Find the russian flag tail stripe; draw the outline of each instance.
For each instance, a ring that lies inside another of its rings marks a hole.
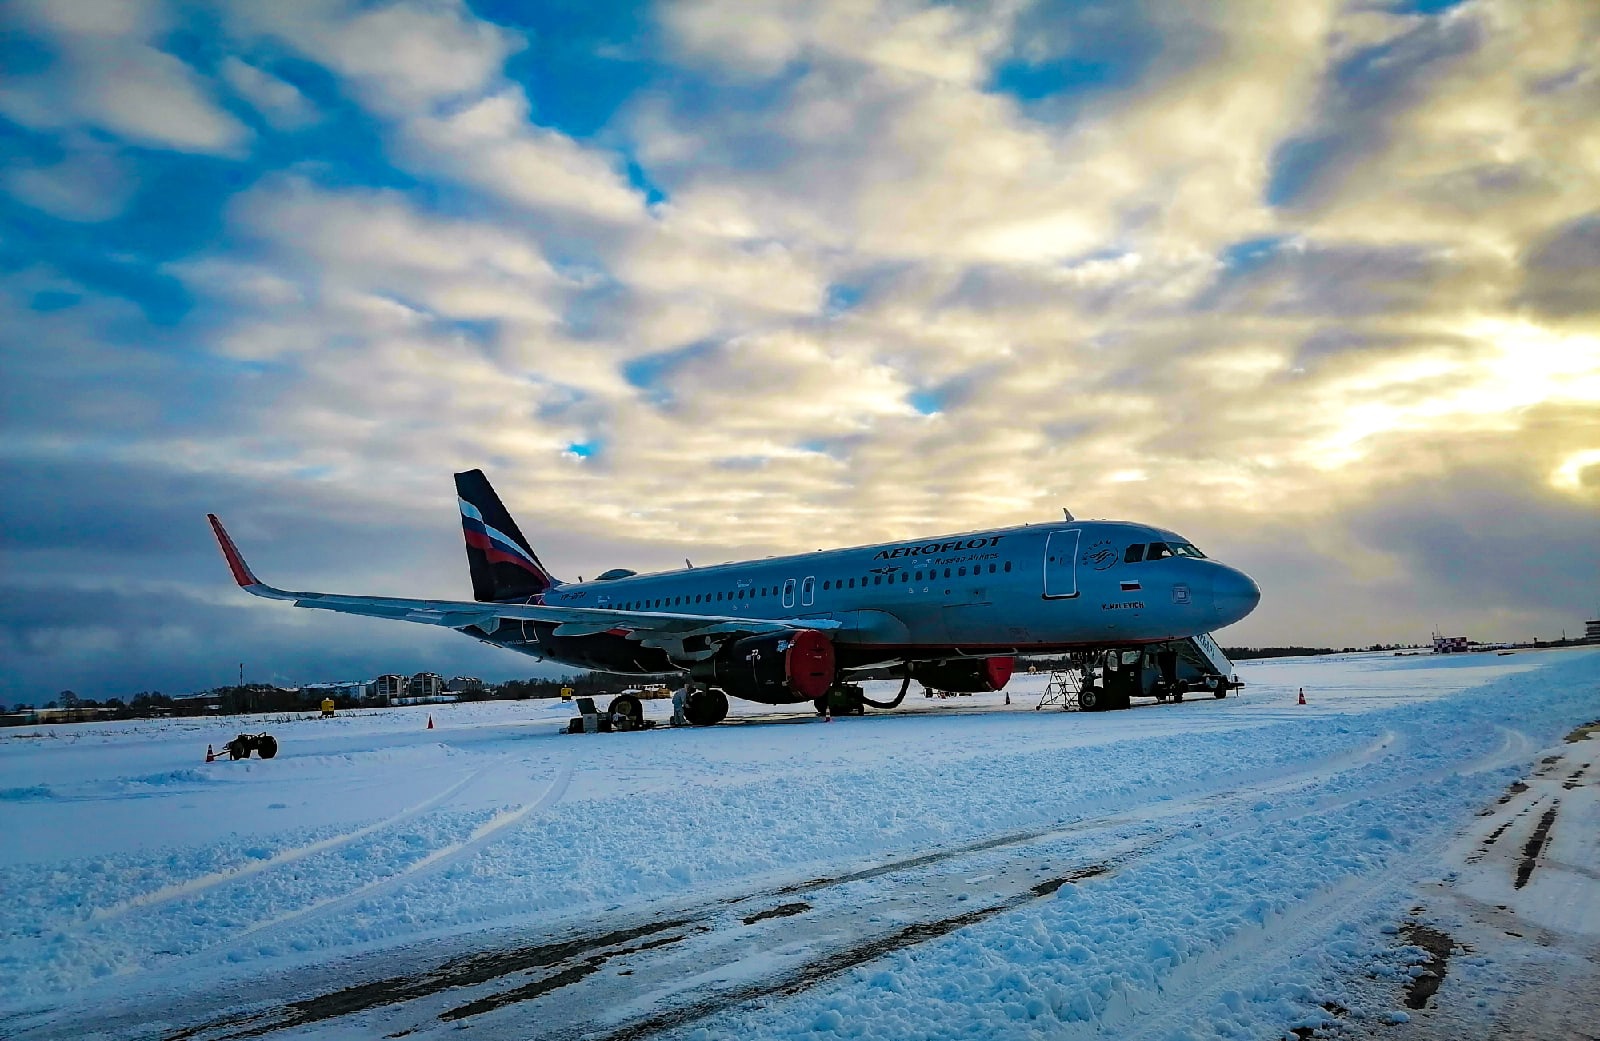
[[[541,574],[546,574],[535,558],[508,536],[494,528],[485,524],[480,520],[472,518],[463,513],[463,525],[470,543],[473,535],[480,535],[492,542],[503,552],[515,555],[528,566],[536,570]],[[487,548],[485,545],[477,548]]]
[[[490,562],[513,564],[548,582],[549,577],[521,552],[519,547],[504,544],[481,532],[475,531],[469,526],[465,532],[466,541],[469,547],[483,551]]]

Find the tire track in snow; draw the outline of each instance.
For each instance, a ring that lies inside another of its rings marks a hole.
[[[1031,885],[1025,880],[1013,895],[948,918],[906,922],[889,932],[846,921],[843,935],[832,935],[821,954],[778,979],[746,976],[733,987],[712,988],[721,996],[712,1002],[692,1001],[674,1011],[658,1002],[649,1013],[618,1023],[587,1022],[578,1030],[559,1028],[550,1036],[574,1037],[597,1033],[633,1038],[709,1017],[735,1004],[765,996],[789,997],[883,955],[931,940],[1053,894],[1062,885],[1112,871],[1145,856],[1186,849],[1193,825],[1185,819],[1202,810],[1213,812],[1228,804],[1289,792],[1365,766],[1395,749],[1399,736],[1390,729],[1361,746],[1263,777],[1253,770],[1221,780],[1220,786],[1175,794],[1169,789],[1144,793],[1137,802],[1067,824],[995,836],[842,874],[716,900],[676,911],[662,911],[675,921],[740,917],[742,912],[798,892],[817,892],[883,876],[902,875],[884,902],[891,902],[928,877],[928,869],[992,851],[1010,851],[1014,860],[1037,846],[1118,828],[1155,827],[1074,857],[1082,862],[1055,878]],[[228,938],[229,945],[319,914],[325,914],[398,885],[494,840],[509,826],[560,801],[573,774],[574,755],[536,802],[496,816],[462,843],[440,849],[398,874],[256,925]],[[358,988],[362,1001],[299,999],[282,1008],[320,1007],[322,1015],[297,1014],[300,1025],[451,991],[466,992],[494,983],[475,975],[460,978],[440,968],[423,973],[430,985],[419,988],[412,977],[373,981]],[[260,1011],[216,1017],[170,1036],[261,1036],[290,1026],[271,1011]],[[621,952],[608,951],[622,922],[614,921],[591,934],[566,937],[560,944],[578,960],[602,961]],[[707,950],[697,937],[686,945],[699,971],[735,970],[749,949]],[[476,1011],[503,1007],[491,993],[481,1004],[452,1002],[450,1009],[480,1024]],[[714,941],[729,939],[728,929],[699,929]],[[528,995],[562,997],[561,988],[533,988]],[[226,947],[193,956],[214,960]],[[1202,841],[1218,841],[1215,831]]]
[[[1448,834],[1369,874],[1353,876],[1302,901],[1219,950],[1192,960],[1160,989],[1120,1001],[1097,1020],[1096,1033],[1110,1033],[1121,1041],[1166,1041],[1205,1016],[1231,992],[1242,991],[1284,967],[1285,952],[1310,950],[1316,940],[1350,917],[1352,907],[1372,907],[1391,897],[1398,900],[1414,888],[1416,874],[1425,873],[1455,836]],[[1161,1001],[1160,1011],[1153,1014],[1138,1007],[1137,997]],[[1183,984],[1198,984],[1185,990]]]
[[[1397,735],[1388,730],[1367,746],[1313,763],[1269,783],[1245,784],[1221,791],[1197,792],[1176,799],[1158,798],[1139,807],[1078,821],[1066,826],[998,836],[849,873],[722,900],[724,919],[659,956],[686,962],[694,975],[692,983],[640,998],[636,992],[650,980],[652,966],[631,960],[624,1004],[649,1005],[643,1012],[600,1021],[580,1015],[538,1036],[565,1039],[599,1037],[611,1041],[634,1041],[707,1019],[738,1005],[751,1006],[764,999],[793,997],[885,955],[936,940],[958,930],[1052,896],[1059,888],[1111,873],[1146,856],[1165,855],[1217,839],[1215,832],[1204,840],[1183,841],[1194,826],[1181,818],[1219,807],[1219,800],[1236,803],[1274,792],[1286,792],[1370,763],[1395,743]],[[875,918],[898,918],[889,908],[915,884],[928,884],[929,869],[963,857],[1011,848],[1014,861],[1029,848],[1110,829],[1136,827],[1161,818],[1180,818],[1152,833],[1137,834],[1068,858],[1079,863],[1055,877],[1036,882],[1022,881],[1010,895],[948,917],[908,921],[888,929],[871,926]],[[805,892],[812,893],[888,875],[908,875],[895,888],[870,902],[877,916],[857,907],[798,920],[780,928],[792,945],[792,929],[814,934],[821,953],[774,972],[727,981],[710,978],[726,971],[737,977],[741,959],[762,946],[732,922],[750,925],[735,908]],[[518,1003],[516,991],[479,998],[440,1014],[440,1021],[449,1022]],[[585,994],[564,996],[582,1008],[616,1006],[616,996]],[[560,987],[533,987],[529,996],[544,998]],[[554,1009],[540,1008],[540,1019],[558,1019]],[[591,971],[561,986],[565,987],[593,975]],[[694,920],[692,911],[674,916]],[[671,976],[671,965],[657,976]],[[687,1001],[671,1000],[682,993]]]
[[[350,832],[276,853],[270,857],[172,884],[92,912],[89,918],[61,931],[80,932],[116,919],[130,912],[196,894],[211,888],[292,863],[312,855],[335,849],[395,826],[426,812],[457,794],[487,771],[487,766],[472,773],[435,795],[393,815]]]
[[[398,886],[452,861],[474,853],[499,838],[502,833],[532,815],[556,805],[565,795],[575,771],[576,755],[570,755],[539,799],[514,809],[502,811],[478,827],[463,841],[441,847],[396,873],[373,881],[350,891],[306,906],[231,934],[230,941],[246,939],[320,913],[328,912]]]
[[[565,951],[576,964],[617,956],[614,945],[618,929],[636,929],[642,936],[690,921],[725,919],[714,929],[699,928],[726,940],[730,922],[794,893],[823,891],[886,875],[909,875],[897,881],[896,893],[909,888],[931,868],[995,850],[1015,849],[1019,857],[1025,848],[1117,828],[1136,827],[1218,806],[1218,799],[1234,801],[1276,791],[1288,791],[1370,763],[1395,745],[1396,732],[1386,731],[1364,745],[1314,761],[1302,762],[1264,779],[1252,770],[1224,779],[1225,787],[1172,793],[1171,789],[1146,792],[1137,803],[1062,825],[1002,835],[879,864],[853,872],[722,898],[632,919],[613,920],[588,933],[568,934],[548,946]],[[487,982],[480,974],[446,971],[443,965],[412,976],[374,979],[355,988],[359,995],[336,991],[286,1002],[281,1009],[319,1008],[321,1016],[295,1012],[297,1023],[334,1019],[368,1009],[425,998],[429,994],[469,990]],[[438,852],[430,864],[417,863],[404,877],[395,876],[264,923],[229,938],[230,942],[290,924],[314,912],[328,912],[409,879],[426,866],[437,866],[438,859],[462,853],[473,841],[488,842],[516,819],[557,804],[570,780],[575,755],[539,801],[488,822],[468,842]],[[825,956],[840,964],[839,972],[913,942],[920,943],[1008,909],[998,904],[976,907],[953,919],[908,924],[898,939],[885,944],[880,930],[860,930],[829,946]],[[1159,837],[1146,833],[1108,843],[1087,856],[1096,861],[1041,883],[1045,891],[1031,891],[1027,880],[1009,900],[1027,902],[1051,894],[1061,885],[1105,870],[1100,861],[1126,859],[1150,852],[1155,844],[1185,832],[1188,826],[1168,825]],[[214,999],[203,1021],[170,1037],[243,1037],[272,1033],[289,1026],[270,1010],[216,1017]],[[214,961],[220,950],[213,948],[193,957]],[[735,954],[718,965],[729,968],[738,962]],[[697,953],[722,954],[691,943]],[[791,981],[788,994],[805,990]],[[499,1006],[492,994],[486,1008]],[[169,1005],[163,1018],[170,1021],[173,1010]]]
[[[575,772],[577,756],[569,756],[539,798],[520,807],[500,812],[474,830],[466,839],[437,849],[398,872],[372,881],[350,891],[318,901],[230,933],[221,944],[203,948],[179,959],[160,963],[163,972],[181,974],[185,965],[212,966],[240,941],[255,939],[318,915],[325,915],[400,886],[465,856],[475,853],[527,818],[556,805],[564,798]],[[146,971],[151,965],[131,965],[118,972],[118,977]]]
[[[1190,825],[1173,826],[1159,836],[1140,836],[1116,848],[1098,851],[1095,861],[993,906],[978,908],[955,917],[907,925],[886,936],[862,937],[859,944],[831,950],[777,975],[618,1023],[585,1022],[545,1035],[562,1039],[599,1036],[608,1041],[636,1041],[711,1018],[737,1005],[755,1009],[763,999],[792,997],[881,956],[941,938],[959,929],[1022,907],[1067,885],[1111,874],[1145,857],[1180,857],[1189,850],[1247,835],[1264,823],[1316,815],[1369,798],[1374,794],[1436,782],[1447,775],[1477,773],[1502,767],[1534,746],[1530,737],[1503,727],[1501,746],[1472,762],[1418,772],[1403,780],[1367,786],[1255,821],[1192,838]],[[1389,892],[1402,893],[1412,884],[1411,874],[1433,862],[1451,836],[1437,836],[1434,842],[1405,856],[1375,874],[1355,876],[1329,888],[1272,920],[1272,929],[1264,928],[1184,967],[1182,981],[1203,975],[1203,989],[1180,996],[1180,1004],[1152,1022],[1139,1022],[1140,1011],[1126,1003],[1109,1016],[1103,1013],[1096,1027],[1136,1041],[1164,1039],[1216,1004],[1224,994],[1281,962],[1285,942],[1296,949],[1348,913],[1353,903],[1374,904]],[[1274,788],[1285,790],[1332,773],[1321,765],[1315,776],[1289,779]],[[1393,738],[1392,732],[1362,755],[1348,757],[1368,761]],[[1228,794],[1232,802],[1267,794],[1267,787]],[[1170,981],[1159,993],[1142,997],[1166,999],[1173,993]],[[849,880],[872,876],[856,873]]]

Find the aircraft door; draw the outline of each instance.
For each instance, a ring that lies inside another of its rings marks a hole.
[[[801,585],[801,605],[805,607],[813,606],[814,602],[815,585],[815,581],[814,577],[807,577]]]
[[[1076,567],[1081,529],[1068,529],[1051,532],[1046,543],[1043,583],[1043,596],[1047,598],[1070,598],[1078,595],[1076,580]]]
[[[792,609],[795,605],[795,588],[796,584],[795,579],[786,579],[783,587],[782,602],[784,608]]]

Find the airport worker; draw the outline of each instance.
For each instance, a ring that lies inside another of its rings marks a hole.
[[[684,715],[684,709],[689,691],[688,685],[684,685],[672,693],[673,711],[670,722],[673,726],[687,725],[687,721]]]

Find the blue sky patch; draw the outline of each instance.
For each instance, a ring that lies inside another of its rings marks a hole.
[[[1298,202],[1313,185],[1324,168],[1338,156],[1338,141],[1329,137],[1305,137],[1286,140],[1274,151],[1271,174],[1266,192],[1266,200],[1272,207],[1284,207]]]
[[[657,404],[669,403],[671,397],[664,384],[678,368],[710,352],[716,345],[707,341],[672,350],[641,356],[624,363],[622,367],[622,375],[629,384],[645,392],[645,398]]]
[[[1120,82],[1125,72],[1111,62],[1066,57],[1037,64],[1019,60],[1004,63],[996,71],[991,83],[992,89],[1015,96],[1024,101],[1034,101],[1068,92],[1111,87]]]
[[[584,141],[602,133],[623,106],[662,71],[651,58],[653,19],[646,3],[595,3],[578,0],[547,0],[534,4],[504,0],[470,0],[469,5],[479,17],[525,33],[528,45],[507,59],[505,75],[525,88],[533,109],[532,121]]]
[[[854,308],[864,297],[865,291],[862,287],[840,283],[835,283],[827,286],[825,310],[830,315],[837,315]]]
[[[83,297],[80,293],[58,290],[45,290],[34,294],[29,303],[30,309],[42,313],[47,313],[72,307],[82,301]]]
[[[1445,12],[1461,5],[1466,0],[1399,0],[1393,8],[1397,13],[1433,15]]]
[[[1017,98],[1031,114],[1049,119],[1069,118],[1077,111],[1074,102],[1138,83],[1167,44],[1158,30],[1134,5],[1114,5],[1082,0],[1042,0],[1019,19],[1012,52],[995,65],[987,89]]]
[[[1289,240],[1287,236],[1267,236],[1236,242],[1224,248],[1221,253],[1221,261],[1230,271],[1241,273],[1261,266],[1270,260],[1285,243]]]
[[[667,199],[667,195],[649,176],[642,166],[635,161],[629,160],[625,167],[628,183],[636,190],[644,195],[647,206],[653,206]]]

